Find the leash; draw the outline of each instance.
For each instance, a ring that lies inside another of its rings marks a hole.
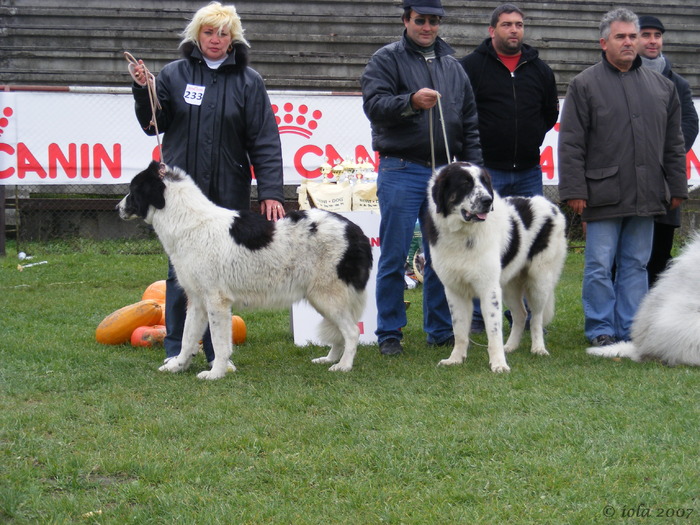
[[[158,129],[156,111],[162,108],[157,97],[155,81],[155,76],[146,68],[145,64],[141,64],[144,70],[145,82],[136,77],[135,70],[139,63],[129,52],[124,51],[124,56],[128,63],[128,71],[135,82],[141,86],[146,86],[148,90],[150,104],[152,115],[150,125],[154,127],[156,136],[159,154],[161,176],[164,174],[165,168],[163,161],[162,145],[160,138],[160,134]]]
[[[441,125],[443,135],[445,143],[445,148],[447,161],[449,164],[451,158],[449,148],[443,112],[441,102],[441,94],[438,92],[437,104]],[[436,169],[434,137],[433,130],[433,108],[430,109],[429,116],[430,140],[432,169],[434,173]]]

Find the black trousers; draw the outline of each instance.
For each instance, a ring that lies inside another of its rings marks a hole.
[[[668,263],[672,257],[671,253],[673,245],[673,240],[676,227],[671,225],[655,222],[654,227],[653,243],[651,255],[647,267],[649,287],[653,285],[657,279],[659,274],[664,271]]]

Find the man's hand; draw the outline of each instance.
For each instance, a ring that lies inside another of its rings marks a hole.
[[[429,88],[422,88],[411,96],[411,105],[415,110],[424,109],[430,109],[436,105],[439,96],[440,96],[438,92]]]
[[[672,210],[678,208],[682,203],[684,199],[675,197],[671,197],[670,209]]]
[[[578,215],[582,214],[587,205],[587,201],[584,199],[573,199],[567,201],[568,206],[572,208]]]

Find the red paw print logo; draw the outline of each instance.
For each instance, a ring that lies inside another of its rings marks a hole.
[[[286,133],[299,135],[309,139],[318,126],[318,120],[322,119],[323,113],[319,110],[315,110],[311,111],[307,105],[301,104],[295,108],[293,104],[288,102],[281,107],[273,103],[272,107],[279,130],[280,135]]]
[[[5,107],[2,112],[2,116],[0,119],[0,137],[4,132],[4,128],[6,128],[9,124],[9,119],[13,114],[13,110],[9,107]]]

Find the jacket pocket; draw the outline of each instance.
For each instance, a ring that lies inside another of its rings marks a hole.
[[[615,205],[619,203],[621,199],[621,194],[620,179],[618,175],[619,169],[618,165],[609,167],[586,170],[585,174],[588,194],[587,205],[591,207]]]

